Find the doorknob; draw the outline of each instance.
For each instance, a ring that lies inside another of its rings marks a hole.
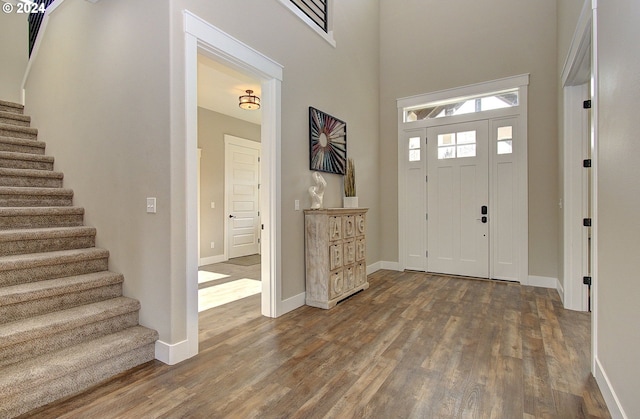
[[[230,220],[232,218],[236,218],[234,215],[230,214],[229,216]]]

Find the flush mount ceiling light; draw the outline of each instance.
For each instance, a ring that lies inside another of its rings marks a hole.
[[[260,98],[254,95],[253,94],[253,90],[246,90],[246,95],[239,96],[239,107],[246,110],[256,110],[260,108]]]

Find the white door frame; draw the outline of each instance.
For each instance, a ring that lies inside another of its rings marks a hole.
[[[275,318],[282,313],[281,302],[281,170],[280,149],[281,127],[281,85],[283,78],[283,67],[279,64],[188,11],[184,10],[185,49],[185,103],[186,125],[185,129],[186,195],[186,224],[187,338],[191,355],[197,353],[198,337],[197,274],[197,134],[197,57],[199,53],[261,80],[262,123],[261,127],[262,161],[261,167],[262,191],[261,195],[262,247],[262,315]]]
[[[236,145],[257,150],[259,158],[258,166],[260,167],[261,149],[261,143],[249,140],[244,138],[233,136],[228,134],[224,134],[225,156],[225,178],[224,185],[225,183],[224,202],[225,207],[224,214],[224,260],[228,260],[230,255],[229,242],[230,242],[229,221],[228,217],[230,212],[229,191],[230,186],[229,179],[227,175],[227,171],[230,165],[228,157],[228,147],[230,143]],[[260,207],[258,205],[258,218],[261,219]],[[258,186],[261,182],[261,179],[258,179]],[[259,185],[258,187],[258,196],[259,194]]]
[[[528,188],[527,155],[527,112],[529,73],[502,79],[424,94],[397,99],[398,137],[398,197],[399,269],[403,270],[407,267],[406,258],[406,232],[409,224],[404,216],[409,192],[403,184],[406,167],[405,145],[402,139],[406,137],[406,132],[428,127],[481,120],[489,120],[507,117],[517,117],[518,121],[516,134],[523,147],[518,147],[518,176],[517,183],[520,194],[517,201],[518,205],[516,212],[520,218],[518,225],[517,237],[519,237],[517,253],[519,258],[518,281],[525,285],[529,285],[531,281],[528,274]],[[515,107],[449,117],[437,118],[408,122],[404,122],[404,109],[424,104],[476,96],[487,93],[511,89],[518,88],[520,96],[519,106]]]
[[[586,312],[588,308],[587,291],[582,279],[588,272],[587,260],[588,232],[582,225],[582,220],[585,216],[585,202],[588,189],[585,170],[580,163],[587,155],[584,145],[586,139],[592,144],[593,127],[589,126],[587,112],[594,112],[583,109],[583,101],[591,97],[590,85],[592,77],[592,14],[591,1],[587,0],[583,7],[562,72],[563,102],[563,194],[562,198],[563,222],[563,270],[562,275],[564,286],[563,298],[564,308]],[[591,172],[595,170],[595,155],[593,155]],[[592,121],[596,115],[592,114]]]

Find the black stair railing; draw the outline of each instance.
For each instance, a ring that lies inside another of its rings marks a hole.
[[[31,55],[37,36],[45,14],[41,11],[46,9],[55,0],[34,0],[33,3],[37,3],[39,7],[32,6],[33,13],[30,13],[28,18],[29,28],[29,56]],[[44,8],[41,7],[42,4],[44,4]]]

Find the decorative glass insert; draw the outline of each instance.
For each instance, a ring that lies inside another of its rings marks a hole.
[[[474,97],[459,98],[446,102],[431,103],[404,109],[404,122],[409,122],[427,119],[446,117],[486,111],[504,108],[514,107],[519,105],[519,96],[518,89],[492,93]]]
[[[512,154],[512,136],[513,126],[504,126],[502,127],[498,127],[497,134],[497,154]]]
[[[410,162],[419,161],[421,160],[421,144],[420,137],[413,137],[409,138],[409,160]]]
[[[438,159],[462,158],[467,157],[476,157],[476,131],[465,131],[463,132],[440,134],[438,136]]]

